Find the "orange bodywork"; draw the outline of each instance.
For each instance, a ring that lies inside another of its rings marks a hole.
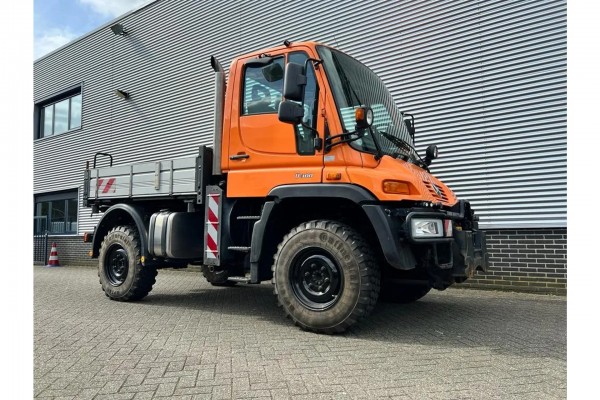
[[[424,170],[411,163],[385,156],[376,161],[373,154],[360,152],[345,144],[337,145],[325,154],[323,150],[318,150],[312,155],[301,155],[297,153],[294,126],[280,121],[276,112],[243,116],[242,107],[245,62],[267,53],[270,57],[284,56],[287,63],[287,53],[302,51],[312,58],[319,58],[316,48],[319,43],[311,42],[293,43],[290,47],[280,46],[255,52],[234,59],[230,67],[224,110],[221,162],[221,170],[227,174],[227,197],[266,197],[271,190],[278,186],[293,184],[321,183],[333,184],[340,183],[360,185],[382,201],[417,200],[439,202],[445,205],[454,205],[457,200],[453,192],[440,181]],[[325,140],[325,127],[327,123],[330,136],[342,133],[342,125],[323,67],[314,70],[319,89],[316,128],[321,139]],[[385,193],[383,183],[387,180],[402,183],[387,186],[409,188],[403,193]]]

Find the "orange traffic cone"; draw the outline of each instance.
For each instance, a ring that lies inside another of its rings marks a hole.
[[[57,248],[56,247],[56,243],[52,243],[52,245],[47,267],[58,267],[60,266],[58,258]]]

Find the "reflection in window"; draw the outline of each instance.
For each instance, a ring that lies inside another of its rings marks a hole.
[[[67,210],[66,227],[69,231],[73,231],[73,232],[77,230],[77,199],[70,199],[68,200],[67,201]]]
[[[312,63],[308,63],[306,74],[307,76],[307,83],[304,92],[304,107],[303,124],[311,127],[316,130],[317,126],[318,100],[318,86],[316,80],[314,69]],[[315,154],[315,147],[314,142],[315,132],[305,127],[301,123],[295,126],[297,152],[301,155],[311,155]],[[304,65],[308,55],[304,52],[292,52],[288,58],[288,62],[293,62],[299,64]]]
[[[54,233],[65,233],[66,206],[66,201],[51,201],[50,227],[50,231]]]
[[[81,94],[78,95],[71,98],[70,113],[70,129],[80,128],[81,124]]]
[[[59,134],[68,131],[68,125],[69,103],[69,99],[67,99],[54,104],[54,129],[53,134]]]
[[[283,87],[283,77],[284,73],[283,64],[283,57],[274,60],[266,66],[254,67],[248,67],[245,69],[244,82],[244,93],[242,115],[269,113],[276,113],[282,97]]]
[[[76,129],[81,127],[81,119],[82,97],[80,93],[73,96],[61,99],[51,104],[44,105],[41,110],[41,118],[40,133],[39,137],[46,137],[66,132],[70,130]]]
[[[54,108],[53,105],[48,106],[44,107],[43,112],[44,127],[43,130],[43,136],[48,136],[52,135],[53,123],[53,112]]]

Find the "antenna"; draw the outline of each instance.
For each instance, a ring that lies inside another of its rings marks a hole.
[[[334,38],[336,45],[336,47],[341,50],[340,46],[338,44],[336,36],[334,34]]]

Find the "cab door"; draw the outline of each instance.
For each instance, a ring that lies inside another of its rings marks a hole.
[[[238,118],[231,119],[227,197],[264,197],[275,187],[286,184],[296,184],[321,182],[323,166],[323,152],[314,148],[315,133],[301,125],[296,126],[278,121],[277,109],[282,100],[284,63],[294,62],[303,64],[308,57],[314,57],[308,48],[300,48],[287,54],[272,53],[273,60],[267,65],[248,64],[243,66],[240,78],[240,96],[237,100]],[[307,83],[305,91],[304,112],[304,124],[316,129],[323,140],[324,120],[320,111],[325,99],[324,86],[318,71],[309,63],[307,70]]]

